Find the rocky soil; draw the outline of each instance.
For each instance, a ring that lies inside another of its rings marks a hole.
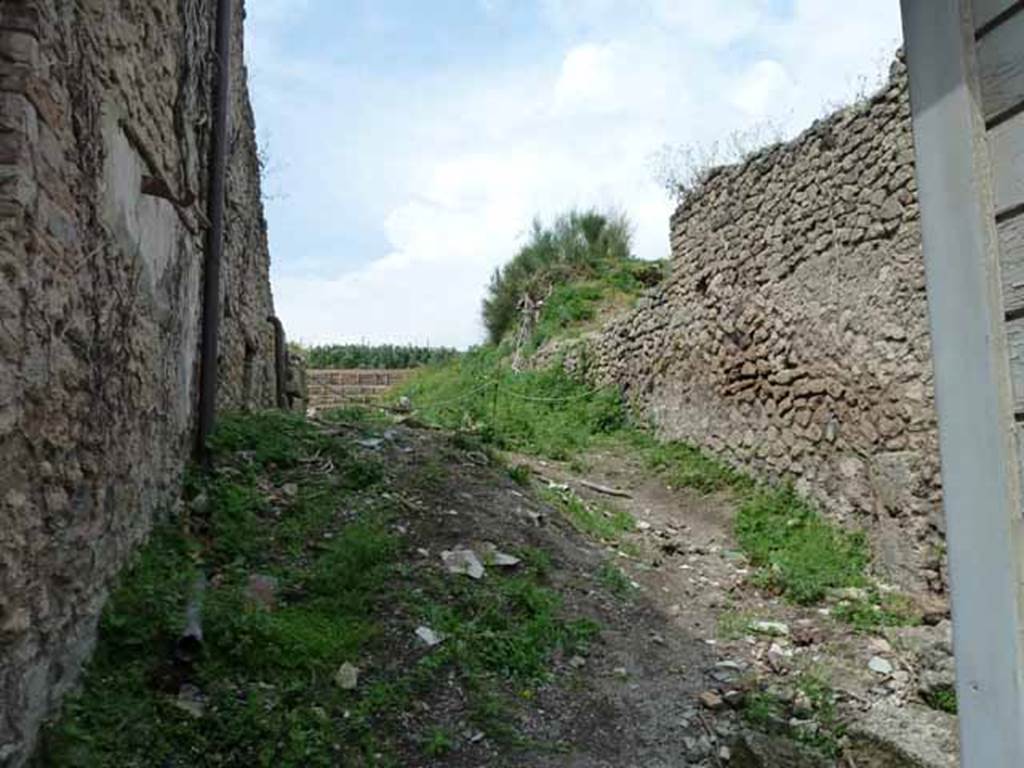
[[[621,451],[595,452],[569,464],[493,454],[468,437],[406,423],[322,421],[256,416],[232,424],[205,490],[191,498],[184,560],[157,543],[146,552],[108,608],[96,656],[81,693],[49,729],[38,762],[45,766],[498,766],[606,768],[780,768],[808,766],[948,768],[955,765],[954,717],[924,705],[950,683],[949,625],[940,609],[924,616],[928,624],[858,633],[831,615],[843,595],[820,607],[797,608],[761,591],[731,538],[732,497],[671,488]],[[182,571],[202,562],[206,578],[203,652],[182,660],[175,638],[193,579]],[[579,523],[559,500],[569,495],[616,523],[599,536]]]
[[[587,503],[626,510],[636,521],[636,529],[608,550],[655,614],[666,617],[672,632],[704,645],[709,661],[694,684],[707,686],[701,697],[705,717],[714,717],[734,704],[749,715],[751,692],[764,692],[779,704],[753,725],[746,717],[742,751],[753,750],[765,766],[810,764],[854,766],[914,766],[944,768],[957,765],[956,717],[942,710],[955,683],[948,604],[934,597],[917,596],[921,621],[917,625],[856,629],[834,615],[847,599],[863,599],[857,590],[837,590],[823,606],[797,607],[758,588],[750,565],[731,535],[736,502],[729,491],[706,494],[687,488],[673,488],[621,451],[603,451],[566,464],[517,455],[512,459],[531,467],[539,484],[569,489]],[[778,735],[814,746],[825,746],[834,758],[780,758]],[[830,702],[823,708],[815,699],[815,686],[826,686]]]

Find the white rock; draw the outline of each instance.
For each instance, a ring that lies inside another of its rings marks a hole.
[[[338,686],[344,690],[352,690],[356,688],[358,683],[359,669],[350,663],[346,662],[339,667],[334,677],[334,681]]]
[[[887,676],[892,674],[893,670],[892,664],[884,658],[879,656],[873,656],[868,663],[868,668],[872,671],[878,674]]]
[[[440,557],[449,573],[466,575],[474,579],[480,579],[484,574],[484,566],[474,551],[470,549],[443,550]]]
[[[431,628],[426,626],[419,626],[415,631],[416,636],[425,643],[428,647],[432,647],[438,645],[444,641],[445,637],[442,633],[438,633]]]
[[[515,556],[503,552],[496,549],[491,549],[485,556],[486,564],[490,566],[503,567],[514,567],[521,563],[521,559]]]
[[[782,622],[762,620],[752,621],[749,627],[752,631],[762,634],[774,636],[787,636],[791,633],[788,625]]]

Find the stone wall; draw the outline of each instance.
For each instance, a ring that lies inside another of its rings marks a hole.
[[[413,373],[413,369],[310,369],[306,371],[309,407],[320,410],[341,407],[352,404],[362,404],[373,402],[390,389],[404,381]]]
[[[719,169],[683,201],[671,219],[672,275],[647,295],[630,315],[607,327],[587,344],[591,371],[600,381],[619,384],[631,402],[667,437],[693,442],[760,476],[788,477],[846,524],[868,529],[881,570],[904,587],[942,589],[941,541],[942,521],[937,435],[908,94],[904,66],[896,62],[889,86],[868,101],[818,122],[793,142],[766,149],[742,164]]]
[[[19,765],[31,750],[39,723],[73,682],[90,649],[108,584],[150,529],[153,518],[173,511],[192,440],[195,409],[214,19],[214,0],[0,0],[0,516],[0,765]],[[272,303],[253,123],[242,67],[241,0],[237,0],[225,259],[220,392],[223,407],[274,404]]]

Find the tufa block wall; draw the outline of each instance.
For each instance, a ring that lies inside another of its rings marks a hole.
[[[867,101],[820,121],[793,142],[766,149],[742,164],[718,169],[681,203],[671,220],[672,276],[647,294],[627,317],[615,321],[567,356],[567,365],[585,362],[597,381],[619,385],[636,410],[650,418],[663,436],[694,443],[761,477],[788,478],[845,523],[868,530],[880,566],[889,578],[905,587],[943,589],[941,498],[937,430],[906,72],[897,60],[889,86]]]
[[[153,519],[174,509],[191,446],[195,409],[207,179],[212,39],[215,20],[214,0],[84,0],[0,0],[0,517],[0,765],[19,765],[32,750],[39,724],[73,682],[90,649],[108,584],[150,529]],[[257,154],[242,59],[241,2],[237,1],[235,22],[221,356],[220,402],[223,407],[268,406],[274,403],[273,330],[266,318],[273,313]]]

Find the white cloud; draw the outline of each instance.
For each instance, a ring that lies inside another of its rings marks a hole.
[[[571,48],[565,56],[555,88],[555,104],[560,111],[572,112],[579,111],[613,112],[622,105],[618,97],[614,56],[611,46],[587,43]]]
[[[730,101],[746,114],[755,119],[765,118],[772,110],[773,105],[789,101],[790,91],[794,88],[794,84],[784,66],[776,60],[765,59],[757,62],[740,77],[730,97]]]
[[[370,72],[356,77],[316,51],[284,55],[271,24],[251,30],[259,125],[271,127],[275,157],[287,170],[277,182],[289,192],[286,206],[270,207],[276,302],[291,336],[310,342],[354,340],[471,344],[482,339],[478,308],[491,271],[514,254],[534,215],[549,218],[573,206],[616,207],[635,223],[635,252],[646,259],[667,256],[670,203],[652,179],[649,158],[661,145],[714,141],[759,119],[774,118],[795,132],[821,113],[824,102],[852,95],[859,75],[878,69],[877,53],[900,33],[893,1],[798,0],[790,18],[770,17],[764,0],[641,0],[627,5],[613,0],[539,0],[554,31],[550,43],[561,55],[523,59],[521,66],[491,70],[412,74],[406,82]],[[387,245],[377,253],[338,254],[336,267],[305,272],[280,222],[286,216],[305,231],[342,239],[350,226],[376,230]],[[522,4],[479,0],[490,13],[503,13]],[[254,7],[270,2],[257,20],[282,9],[281,0],[260,0]]]

